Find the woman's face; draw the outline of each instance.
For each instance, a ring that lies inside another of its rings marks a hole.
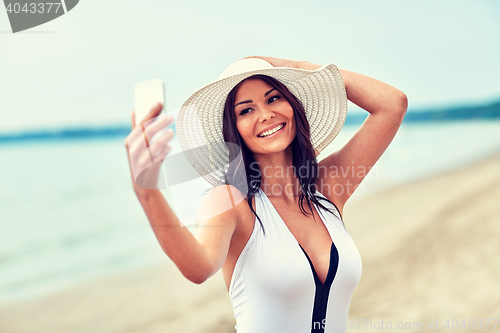
[[[259,79],[250,79],[243,82],[236,93],[235,100],[235,112],[237,128],[241,136],[249,149],[253,152],[259,154],[266,154],[280,152],[286,149],[292,142],[296,134],[295,122],[293,109],[286,98],[275,88],[264,81]]]

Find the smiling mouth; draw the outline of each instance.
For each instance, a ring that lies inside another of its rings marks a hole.
[[[266,131],[258,135],[257,136],[257,137],[262,138],[266,138],[272,136],[276,133],[280,132],[285,126],[285,123],[281,123],[281,124],[275,127],[274,129]]]

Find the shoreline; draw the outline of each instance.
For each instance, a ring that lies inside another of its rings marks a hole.
[[[500,280],[500,264],[495,261],[494,255],[500,253],[500,247],[497,237],[500,233],[500,208],[497,202],[500,197],[500,152],[485,159],[472,162],[455,170],[406,183],[349,201],[344,210],[346,225],[360,251],[363,262],[363,273],[351,303],[349,319],[358,320],[416,322],[440,319],[439,331],[445,331],[441,319],[494,319],[495,306],[500,300],[496,281]],[[220,271],[200,286],[186,280],[173,264],[166,263],[135,271],[123,273],[84,283],[45,297],[0,306],[0,331],[12,333],[39,332],[41,327],[47,332],[172,332],[176,331],[214,333],[234,332],[234,322],[231,304]]]

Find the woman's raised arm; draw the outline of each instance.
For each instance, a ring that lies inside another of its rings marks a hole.
[[[362,125],[356,133],[344,147],[328,156],[319,162],[320,170],[328,171],[332,166],[340,170],[337,177],[329,177],[323,174],[321,178],[327,184],[322,186],[324,192],[326,188],[338,190],[340,184],[341,191],[331,191],[329,199],[334,199],[339,207],[343,207],[346,202],[390,144],[398,130],[402,122],[407,109],[407,97],[403,92],[387,84],[373,78],[346,70],[340,70],[346,89],[348,100],[370,113]]]
[[[170,150],[168,144],[174,133],[167,132],[153,143],[148,142],[147,137],[152,137],[173,120],[166,118],[158,118],[152,122],[148,122],[160,113],[162,107],[159,103],[150,112],[140,124],[135,127],[134,114],[132,112],[132,132],[125,140],[134,190],[145,212],[155,234],[162,248],[186,278],[195,283],[202,283],[220,269],[227,255],[231,238],[236,226],[237,218],[236,209],[232,209],[238,203],[242,201],[241,194],[236,189],[229,191],[224,187],[212,189],[204,198],[200,207],[201,211],[197,218],[199,227],[195,236],[185,227],[181,223],[161,193],[159,189],[151,189],[151,185],[156,183],[161,163]],[[140,184],[147,184],[149,188],[143,188],[137,184],[136,179],[140,179]],[[138,178],[133,175],[141,173]],[[149,125],[144,129],[144,123]]]
[[[370,113],[361,127],[344,147],[328,156],[319,162],[320,177],[319,184],[321,193],[328,197],[341,211],[346,202],[386,149],[394,137],[402,122],[407,109],[408,100],[405,94],[392,86],[370,77],[350,71],[339,69],[345,85],[348,100]],[[304,61],[295,61],[270,57],[254,57],[265,60],[275,67],[289,67],[308,70],[315,70],[323,66]],[[335,174],[340,177],[333,177],[329,176],[332,166],[336,170]]]
[[[223,186],[213,189],[205,196],[200,206],[200,211],[204,211],[205,218],[198,218],[196,232],[194,236],[187,228],[183,226],[159,190],[148,190],[147,194],[138,195],[139,200],[147,216],[155,235],[164,251],[175,264],[186,278],[195,283],[200,284],[218,271],[222,266],[227,256],[231,239],[236,227],[237,217],[237,210],[229,208],[225,210],[220,209],[222,202],[228,202],[222,197],[224,190],[227,197],[227,190]],[[215,217],[213,212],[215,207],[219,207],[219,212]],[[234,200],[243,201],[235,198]],[[236,197],[238,194],[233,193]]]

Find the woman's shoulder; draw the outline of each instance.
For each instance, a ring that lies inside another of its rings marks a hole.
[[[220,215],[236,217],[240,214],[242,204],[246,201],[242,192],[232,185],[220,185],[209,190],[203,197],[198,209],[197,216],[197,221],[203,221]]]

